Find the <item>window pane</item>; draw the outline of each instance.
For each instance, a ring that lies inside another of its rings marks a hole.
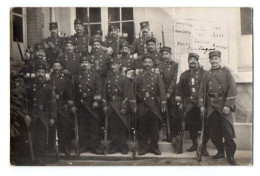
[[[13,8],[12,11],[14,13],[21,14],[22,16],[22,8],[21,8],[15,7],[17,8]]]
[[[133,8],[122,8],[122,20],[133,20]]]
[[[134,22],[123,22],[122,25],[122,31],[123,33],[127,33],[128,35],[128,40],[129,44],[132,44],[133,41],[135,36],[134,33]]]
[[[90,14],[90,23],[93,22],[101,22],[101,8],[89,8]]]
[[[119,17],[120,12],[118,11],[121,9],[117,8],[108,8],[108,16],[109,18],[111,14],[111,21],[119,21],[120,19],[120,15]]]
[[[90,29],[91,37],[95,31],[100,30],[101,30],[101,24],[92,24],[90,25]],[[86,27],[87,27],[87,26],[86,25]]]
[[[23,42],[23,21],[22,17],[14,15],[13,16],[13,39],[14,41]]]
[[[80,19],[84,22],[82,23],[87,23],[88,22],[87,18],[88,10],[87,8],[76,8],[76,18],[78,19]]]
[[[241,22],[241,35],[252,35],[252,9],[250,8],[240,8]]]

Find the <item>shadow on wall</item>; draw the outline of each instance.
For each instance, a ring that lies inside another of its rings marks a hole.
[[[241,122],[252,123],[253,119],[253,100],[252,87],[252,83],[237,83],[237,89],[238,93],[236,103],[236,114],[235,112],[236,117],[235,122]]]

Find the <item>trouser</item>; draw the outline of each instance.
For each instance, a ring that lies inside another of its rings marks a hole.
[[[233,139],[233,128],[231,124],[223,117],[222,117],[220,113],[216,111],[214,111],[209,117],[209,130],[210,138],[213,143],[219,152],[223,152],[224,154],[224,147],[226,150],[226,155],[229,157],[233,157],[235,153],[236,149],[236,144],[234,140]],[[225,141],[223,144],[223,137]]]
[[[109,127],[110,135],[112,143],[112,148],[123,149],[127,149],[127,137],[128,137],[127,133],[127,129],[125,125],[122,121],[120,117],[113,111],[109,116]]]
[[[71,142],[73,137],[73,125],[72,121],[70,121],[66,119],[60,114],[58,112],[57,117],[57,128],[59,143],[59,147],[62,149],[69,149],[70,147]]]
[[[138,134],[138,139],[141,151],[142,150],[153,150],[158,149],[159,133],[159,125],[160,121],[156,115],[150,111],[149,111],[143,115],[144,116],[139,117]]]
[[[186,115],[186,128],[189,132],[190,136],[190,139],[194,142],[192,143],[197,143],[198,133],[198,131],[201,131],[202,127],[202,120],[200,115],[200,111],[198,107],[193,107]],[[203,144],[207,144],[207,143],[209,140],[209,134],[207,126],[208,126],[206,120],[208,119],[205,119],[205,126],[204,131]]]
[[[36,157],[43,155],[44,155],[47,149],[47,142],[46,129],[44,125],[40,119],[38,117],[34,123],[32,127],[32,132],[33,146],[34,152]],[[48,143],[49,145],[49,140]],[[50,139],[49,137],[48,139]]]
[[[171,137],[176,137],[181,128],[181,121],[180,116],[178,112],[178,109],[176,105],[174,105],[168,101],[167,105],[168,105],[169,118],[170,126]]]
[[[98,134],[98,119],[95,117],[90,113],[83,107],[80,107],[78,112],[79,122],[79,143],[81,148],[83,147],[93,150],[97,149],[100,145],[100,138]]]

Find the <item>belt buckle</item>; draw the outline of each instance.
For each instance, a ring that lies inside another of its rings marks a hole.
[[[149,96],[149,92],[145,92],[145,97],[148,98]]]
[[[112,97],[113,102],[116,98],[116,96],[112,96]]]

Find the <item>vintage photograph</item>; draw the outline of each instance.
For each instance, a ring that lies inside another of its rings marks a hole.
[[[236,166],[253,166],[253,8],[246,7],[104,7],[11,7],[10,12],[10,166]]]

